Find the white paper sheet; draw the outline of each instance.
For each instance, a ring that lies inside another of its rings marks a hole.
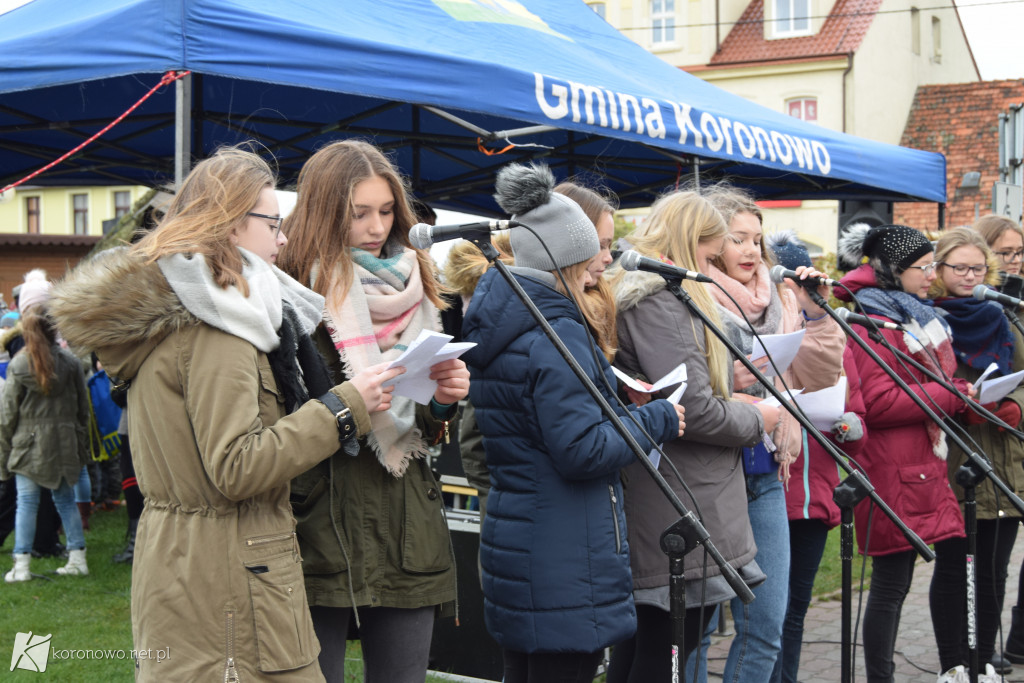
[[[987,379],[976,386],[977,390],[976,399],[978,403],[985,404],[997,402],[1003,398],[1016,388],[1024,377],[1024,371],[1020,371],[1003,377]]]
[[[407,371],[393,381],[395,395],[407,397],[421,404],[428,404],[437,388],[437,382],[429,378],[430,368],[440,362],[461,356],[465,352],[477,344],[469,342],[452,343],[452,336],[424,329],[420,334],[400,356],[388,365],[388,367],[403,366]]]
[[[638,392],[645,393],[653,393],[673,384],[679,383],[678,387],[671,393],[667,400],[674,404],[678,404],[687,386],[687,373],[685,363],[682,363],[656,382],[648,389],[613,366],[612,369],[616,376],[628,386]],[[651,449],[648,456],[653,465],[657,470],[661,455],[657,449]]]
[[[780,372],[784,373],[796,356],[806,330],[802,329],[791,333],[770,335],[761,335],[760,340],[763,341],[763,346],[755,336],[750,358],[755,361],[769,354]],[[776,376],[775,370],[770,363],[763,373],[768,377]]]
[[[668,386],[678,383],[687,381],[687,373],[685,363],[682,363],[652,385],[651,388],[647,388],[617,368],[612,367],[614,374],[625,384],[636,391],[642,393],[654,393]]]
[[[836,385],[815,392],[803,393],[795,398],[795,403],[799,406],[810,421],[818,430],[826,433],[830,431],[837,420],[845,413],[847,382],[846,376],[841,376]]]
[[[780,407],[781,405],[780,401],[773,396],[769,396],[761,401],[762,404],[774,407]],[[790,401],[795,401],[796,397],[802,393],[802,390],[798,389],[799,390],[793,390],[786,392],[782,392],[785,397]]]

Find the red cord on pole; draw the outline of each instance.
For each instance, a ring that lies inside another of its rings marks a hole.
[[[168,71],[155,86],[134,104],[105,127],[70,151],[39,169],[0,190],[1,194],[41,174],[72,156],[104,134],[124,119],[160,88],[173,82],[191,73],[190,71]]]

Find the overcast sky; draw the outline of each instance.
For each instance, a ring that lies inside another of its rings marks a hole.
[[[958,0],[959,13],[973,53],[983,80],[994,80],[1024,78],[1024,4],[1024,0]]]

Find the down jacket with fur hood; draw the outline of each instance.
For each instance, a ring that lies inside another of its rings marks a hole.
[[[63,336],[76,348],[94,350],[109,374],[128,382],[128,424],[138,482],[146,502],[138,528],[132,582],[133,647],[138,651],[166,651],[166,660],[136,659],[137,680],[323,680],[317,661],[319,647],[309,615],[288,493],[290,479],[337,451],[340,444],[334,415],[320,401],[310,401],[288,416],[266,355],[246,340],[202,323],[185,309],[156,264],[147,264],[126,250],[120,250],[81,265],[54,288],[50,309]],[[359,433],[369,430],[369,417],[356,390],[346,383],[331,390],[354,411]]]

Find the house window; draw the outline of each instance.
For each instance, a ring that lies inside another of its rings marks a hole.
[[[652,44],[656,46],[675,42],[675,0],[651,0],[652,40]]]
[[[74,235],[84,235],[88,234],[88,194],[72,194],[73,210]]]
[[[606,2],[590,2],[589,5],[593,11],[594,11],[603,19],[607,19],[606,14]]]
[[[775,17],[774,26],[774,37],[786,37],[809,34],[811,29],[810,22],[810,0],[774,0]]]
[[[123,216],[128,214],[131,208],[130,193],[129,191],[115,191],[114,194],[115,219],[119,219]]]
[[[942,54],[941,35],[941,20],[937,17],[933,16],[931,21],[932,27],[932,38],[933,50],[932,61],[936,63],[940,63]]]
[[[911,7],[910,13],[911,27],[911,45],[913,53],[917,55],[921,55],[921,37],[920,10],[915,7]]]
[[[26,197],[25,200],[27,233],[31,234],[39,234],[41,226],[40,203],[40,197]]]
[[[818,118],[817,115],[817,99],[813,97],[805,97],[803,98],[794,98],[786,101],[786,110],[789,115],[806,121],[816,122]]]

